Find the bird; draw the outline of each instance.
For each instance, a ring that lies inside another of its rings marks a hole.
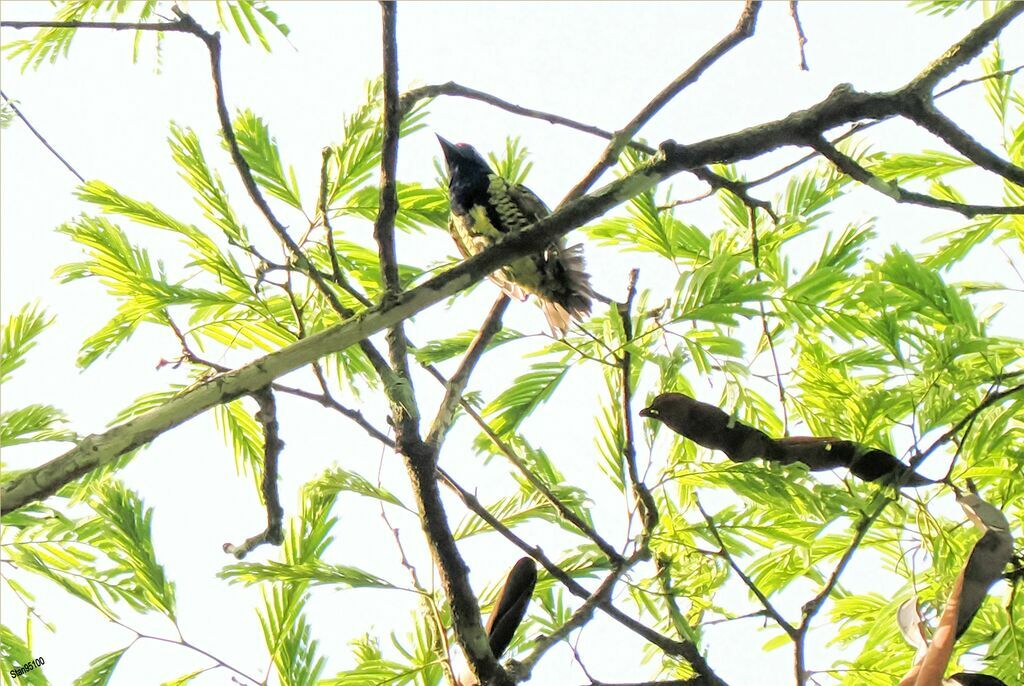
[[[963,571],[963,581],[955,635],[957,640],[966,632],[992,586],[1002,578],[1003,571],[1013,558],[1013,540],[1007,518],[1000,510],[983,500],[977,493],[958,494],[957,499],[969,517],[984,534],[974,546]]]
[[[465,143],[454,144],[438,135],[449,177],[450,220],[449,230],[463,258],[472,256],[497,243],[504,237],[522,230],[549,214],[550,210],[538,196],[524,186],[511,183],[495,173],[476,149]],[[553,334],[562,338],[568,331],[571,319],[584,320],[591,312],[593,292],[585,265],[582,244],[567,246],[563,239],[550,244],[543,252],[519,258],[492,274],[491,279],[509,296],[521,301],[533,294],[539,302]]]
[[[524,617],[537,581],[537,569],[535,561],[528,557],[523,557],[512,567],[496,600],[492,611],[485,626],[492,654],[498,660],[511,642]],[[466,665],[458,671],[457,686],[474,686],[477,682]]]
[[[781,450],[781,461],[787,463],[800,462],[808,466],[811,471],[821,471],[842,467],[848,468],[850,472],[862,480],[872,482],[885,480],[901,486],[914,488],[936,483],[913,471],[893,455],[883,450],[852,441],[831,437],[796,436],[778,439],[774,442]]]
[[[702,402],[682,393],[671,392],[658,395],[648,406],[639,412],[640,416],[659,420],[675,432],[706,448],[723,451],[732,462],[745,462],[757,457],[775,460],[778,456],[778,450],[773,439],[760,430],[742,423],[716,406]]]
[[[960,672],[949,677],[950,681],[961,686],[1008,686],[1005,682],[998,678],[986,674],[978,673],[974,673]]]

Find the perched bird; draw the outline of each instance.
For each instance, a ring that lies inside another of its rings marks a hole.
[[[963,572],[963,582],[956,628],[957,640],[965,633],[992,585],[1002,578],[1003,571],[1013,558],[1013,540],[1007,519],[1001,511],[983,500],[975,492],[956,496],[967,515],[984,534],[973,548]]]
[[[524,229],[550,213],[548,207],[532,192],[523,186],[510,183],[495,173],[481,155],[471,146],[465,143],[453,144],[438,135],[445,158],[449,177],[449,192],[451,211],[449,230],[464,258],[476,254],[496,243],[504,236]],[[565,335],[572,317],[581,320],[590,314],[592,292],[580,243],[567,248],[563,240],[549,245],[543,252],[517,259],[490,276],[508,295],[522,301],[531,294],[537,297],[554,335]]]
[[[640,411],[640,416],[659,420],[677,433],[706,448],[723,451],[733,462],[744,462],[757,457],[776,460],[780,454],[773,440],[763,432],[740,422],[716,406],[696,400],[684,394],[671,392],[658,395],[649,406]]]
[[[781,461],[786,463],[801,462],[814,471],[830,470],[839,467],[846,467],[853,474],[863,480],[871,482],[883,480],[914,488],[931,484],[935,482],[914,472],[897,458],[888,452],[852,441],[829,437],[787,437],[774,441],[781,450]]]
[[[679,434],[706,448],[723,451],[733,462],[743,462],[759,457],[769,461],[787,464],[800,461],[813,471],[820,471],[843,467],[859,478],[868,481],[887,480],[905,487],[921,487],[935,482],[912,471],[894,456],[884,451],[852,441],[829,437],[793,437],[773,439],[761,430],[742,423],[716,406],[696,400],[682,393],[663,393],[639,413],[642,417],[657,419]]]
[[[499,659],[507,648],[524,617],[537,581],[537,571],[536,564],[531,558],[525,557],[517,561],[508,575],[495,603],[485,628],[488,635],[490,648],[495,658]],[[473,686],[477,683],[467,665],[458,671],[457,686]]]

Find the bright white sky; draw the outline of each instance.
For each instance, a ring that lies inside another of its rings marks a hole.
[[[742,6],[736,3],[422,3],[399,8],[401,88],[453,80],[517,103],[614,129],[734,25]],[[191,222],[202,221],[173,165],[165,142],[170,120],[198,131],[252,234],[270,233],[251,207],[215,138],[217,128],[206,51],[194,38],[171,34],[164,39],[160,74],[154,74],[152,43],[144,43],[142,64],[130,65],[132,34],[81,31],[67,59],[26,75],[4,60],[3,89],[66,159],[87,179],[99,179]],[[79,343],[109,318],[115,306],[96,283],[58,284],[50,278],[57,266],[78,259],[78,249],[53,229],[85,209],[72,195],[77,180],[18,122],[2,132],[0,201],[3,317],[36,298],[58,319],[3,393],[5,407],[45,401],[65,409],[80,433],[98,432],[136,396],[185,380],[183,373],[156,364],[179,353],[175,340],[163,330],[143,329],[117,353],[82,372],[73,365]],[[773,119],[818,101],[840,81],[877,91],[899,86],[979,21],[980,7],[949,19],[921,16],[899,3],[809,3],[801,5],[810,73],[799,71],[796,38],[785,2],[765,6],[755,36],[713,68],[641,132],[648,140],[692,141]],[[263,674],[265,650],[255,612],[259,590],[226,585],[214,575],[229,560],[220,549],[260,530],[265,516],[247,478],[235,477],[230,452],[207,415],[161,438],[122,473],[153,509],[157,553],[177,587],[182,629],[189,640],[249,673]],[[242,44],[236,33],[225,37],[224,74],[229,108],[249,107],[268,121],[288,163],[294,165],[307,208],[313,209],[322,146],[339,139],[342,116],[363,101],[365,83],[380,71],[380,18],[376,3],[278,2],[273,5],[291,29],[290,44],[272,35],[273,54]],[[506,135],[521,135],[536,163],[528,184],[552,205],[594,164],[603,141],[457,98],[434,102],[427,128],[401,145],[400,178],[431,183],[437,148],[433,132],[489,150],[500,149]],[[281,491],[287,513],[295,512],[297,487],[335,462],[375,479],[382,450],[353,426],[314,406],[280,399],[284,451]],[[55,635],[37,627],[34,644],[52,684],[71,683],[92,657],[125,645],[132,636],[88,608],[43,590],[36,610],[58,626]],[[350,663],[345,642],[368,628],[383,634],[416,608],[412,595],[317,589],[307,608],[330,674]],[[593,457],[589,434],[601,377],[585,371],[528,425],[528,432],[573,479]],[[376,505],[343,496],[329,561],[358,565],[399,584],[408,581]],[[759,648],[768,637],[746,621],[708,631],[709,662],[734,685],[792,683],[790,649],[761,654]],[[957,224],[957,215],[895,206],[877,195],[863,191],[849,200],[836,226],[877,215],[882,241],[906,244]],[[602,681],[640,680],[648,674],[636,636],[602,619],[583,631],[583,642],[589,670]],[[128,652],[112,684],[160,683],[208,663],[193,653],[145,640]],[[446,312],[439,307],[419,318],[412,338],[420,341],[474,327],[496,292],[487,285]],[[442,460],[487,502],[508,482],[495,464],[484,473],[468,446],[474,431],[459,425]],[[496,536],[473,538],[464,548],[477,589],[496,580],[520,554]],[[598,290],[619,297],[636,258],[590,247],[587,252]],[[489,398],[526,366],[519,358],[533,343],[509,347],[508,365],[486,358],[473,386]],[[586,682],[565,647],[552,651],[535,672],[533,684]],[[452,243],[401,236],[399,257],[422,264],[455,253]],[[908,127],[884,125],[871,132],[881,148],[941,147]],[[151,230],[132,226],[128,233],[177,266],[182,252]],[[3,2],[3,19],[47,19],[52,11],[47,3]],[[535,307],[513,305],[505,323],[521,330],[541,332],[544,322]],[[6,452],[4,460],[19,468],[59,454],[53,445]],[[421,562],[427,559],[414,518],[395,516],[407,548]],[[599,526],[614,541],[623,537],[621,501],[597,513]],[[1024,27],[1019,22],[1003,35],[1007,66],[1022,62]],[[711,201],[684,209],[684,219],[713,229],[719,220]],[[961,118],[978,95],[966,89],[942,102],[947,112]],[[171,628],[158,617],[126,618],[137,629],[169,637]],[[4,588],[4,623],[21,631],[22,608]],[[997,135],[991,118],[959,119],[982,141]],[[188,9],[208,28],[214,27],[212,4],[194,2]],[[385,455],[383,472],[389,484],[404,483],[397,460]],[[643,267],[640,287],[665,288],[657,269]],[[798,156],[790,150],[749,169],[752,175]],[[195,680],[197,684],[229,684],[228,672],[217,671]],[[384,407],[368,402],[362,410],[383,427]],[[785,610],[794,614],[806,596],[796,594]],[[419,388],[436,401],[436,388],[419,379]],[[701,186],[681,177],[674,184],[699,192]],[[976,64],[955,75],[957,79],[979,74]],[[265,559],[277,552],[264,547],[250,559]],[[29,35],[4,29],[3,41]],[[301,217],[284,215],[286,223],[302,228]],[[593,485],[596,503],[608,487]],[[463,511],[452,503],[453,524]],[[420,578],[432,580],[424,562]]]

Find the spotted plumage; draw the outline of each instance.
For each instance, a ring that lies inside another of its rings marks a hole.
[[[476,254],[500,241],[504,236],[524,229],[550,213],[549,209],[532,191],[521,185],[510,183],[495,173],[475,149],[466,144],[452,144],[439,136],[449,175],[449,194],[451,206],[450,232],[461,254],[466,257]],[[548,245],[544,252],[516,259],[490,276],[512,298],[523,300],[533,294],[540,303],[553,333],[563,335],[567,332],[571,318],[582,319],[590,314],[592,292],[583,257],[582,245],[566,246],[563,240]]]

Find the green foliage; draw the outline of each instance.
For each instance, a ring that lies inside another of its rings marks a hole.
[[[500,436],[508,436],[539,406],[549,399],[569,371],[566,360],[541,362],[533,364],[530,371],[516,378],[513,384],[492,401],[484,410],[484,416],[493,418],[490,427]]]
[[[12,686],[16,684],[29,684],[33,686],[48,686],[50,682],[45,677],[42,670],[38,668],[25,672],[19,677],[11,677],[9,670],[30,662],[38,656],[32,654],[28,644],[6,626],[0,623],[0,654],[4,667],[1,678],[4,686]]]
[[[37,336],[53,322],[53,318],[47,319],[44,311],[34,304],[30,305],[26,304],[15,314],[10,316],[0,332],[0,383],[8,381],[12,372],[24,363],[26,354],[35,346]]]
[[[630,313],[631,337],[616,303],[595,303],[593,316],[558,341],[504,328],[489,345],[510,368],[521,357],[518,376],[505,388],[488,387],[469,398],[487,425],[473,443],[490,471],[518,461],[504,492],[482,483],[480,500],[501,525],[543,549],[569,577],[596,585],[613,566],[599,547],[560,514],[566,509],[608,538],[617,550],[647,544],[654,561],[633,567],[613,602],[668,637],[703,643],[708,623],[739,619],[761,603],[753,594],[736,603],[737,576],[725,553],[772,602],[818,591],[832,575],[866,513],[887,504],[854,553],[898,591],[884,595],[839,583],[812,629],[846,650],[844,684],[891,684],[906,670],[912,657],[895,633],[894,610],[914,592],[937,613],[978,535],[931,503],[950,494],[944,485],[904,494],[836,472],[810,473],[802,464],[735,463],[635,414],[643,402],[664,391],[686,391],[771,434],[836,436],[911,457],[957,426],[956,447],[942,444],[924,467],[962,486],[968,477],[1018,525],[1024,494],[1024,395],[1017,393],[978,412],[986,397],[1021,381],[1024,338],[1003,326],[1019,284],[959,280],[963,269],[1000,251],[1017,264],[1024,244],[1022,217],[979,215],[912,249],[874,218],[848,217],[850,181],[828,165],[804,165],[772,187],[755,185],[750,192],[769,199],[779,221],[723,190],[708,198],[718,209],[715,220],[693,220],[687,199],[666,186],[639,194],[617,212],[584,227],[592,262],[622,278],[635,263],[644,267]],[[233,119],[233,132],[254,180],[304,254],[290,254],[252,213],[247,196],[230,197],[224,179],[236,173],[220,155],[207,157],[199,133],[181,123],[169,125],[170,155],[196,206],[165,209],[94,180],[77,191],[89,210],[58,229],[85,253],[56,272],[61,281],[97,279],[115,303],[115,315],[83,343],[78,362],[84,367],[119,350],[143,324],[156,328],[183,357],[160,364],[184,365],[193,383],[203,384],[248,351],[273,353],[344,320],[309,276],[315,268],[335,298],[358,316],[384,296],[378,250],[369,237],[379,206],[382,80],[373,81],[363,103],[341,121],[338,141],[326,141],[324,208],[307,188],[304,201],[278,125],[244,108]],[[224,565],[221,580],[261,588],[260,622],[268,656],[281,684],[439,684],[449,610],[439,593],[415,588],[423,606],[404,630],[354,641],[347,670],[322,678],[333,643],[320,647],[307,609],[314,585],[387,596],[411,590],[353,558],[329,559],[333,528],[349,493],[374,500],[373,508],[412,510],[405,483],[375,482],[348,465],[333,467],[306,485],[280,551],[259,561]],[[14,572],[3,580],[19,598],[30,599],[23,577],[40,578],[110,618],[153,610],[174,622],[177,598],[152,541],[153,510],[111,474],[133,458],[131,454],[63,489],[47,506],[33,505],[4,518],[4,558]],[[943,151],[879,152],[856,140],[841,148],[880,177],[955,203],[972,194],[958,186],[972,163]],[[1024,652],[1024,595],[995,590],[959,647],[984,657],[989,672],[1013,680]],[[364,409],[368,391],[412,394],[410,384],[385,386],[361,349],[334,351],[296,386],[309,400]],[[983,58],[982,96],[999,127],[1000,156],[1024,164],[1024,101],[997,47]],[[232,397],[212,412],[240,474],[258,490],[263,476],[263,432],[250,401]],[[439,240],[449,217],[445,187],[397,181],[401,240]],[[60,409],[40,402],[0,414],[0,440],[6,448],[32,442],[78,440]],[[35,304],[10,315],[0,338],[0,381],[8,381],[52,320]],[[560,630],[580,605],[543,572],[518,647]],[[288,30],[262,1],[218,1],[220,24],[269,49],[264,27]],[[34,67],[67,52],[75,30],[54,28],[13,44],[9,53]],[[58,16],[85,20],[152,15],[154,3],[80,2],[59,5]],[[461,358],[478,332],[470,330],[410,347],[417,362],[428,366]],[[519,137],[509,137],[490,162],[502,177],[521,184],[533,166]],[[498,536],[483,518],[451,508],[455,537],[466,551]],[[631,449],[660,514],[654,530],[643,531],[627,459]],[[174,385],[142,396],[116,414],[118,424],[160,407],[187,387]],[[97,657],[76,683],[107,684],[126,648]],[[657,679],[687,679],[693,674],[687,662],[648,651]],[[405,286],[430,275],[437,266],[410,249],[398,269]],[[4,664],[30,659],[30,643],[1,627]],[[551,425],[576,434],[572,454],[562,454],[542,433]],[[771,624],[760,637],[763,650],[791,649],[789,637]],[[427,125],[422,103],[402,121],[403,137]],[[560,413],[584,406],[593,419],[565,429]],[[951,15],[964,3],[916,2],[923,12]],[[999,189],[1006,204],[1024,204],[1024,190],[1008,181]],[[480,590],[481,606],[490,608],[503,577],[498,575]],[[628,172],[645,159],[627,150],[617,171]],[[715,173],[743,183],[739,169],[718,165]],[[159,241],[171,237],[187,257],[163,250]],[[698,501],[712,515],[714,531],[696,509]],[[45,683],[39,670],[16,683]],[[633,417],[623,415],[627,389]],[[487,375],[488,355],[474,380]]]
[[[98,22],[159,23],[158,0],[144,0],[140,2],[130,2],[126,0],[71,0],[57,5],[54,22]],[[287,37],[290,30],[264,0],[215,0],[220,27],[229,31],[235,28],[246,43],[251,43],[254,36],[267,52],[272,49],[265,33],[264,23]],[[32,38],[11,41],[4,46],[9,59],[21,58],[22,70],[37,69],[47,62],[54,64],[62,57],[67,57],[78,27],[41,27]],[[133,44],[133,62],[138,60],[140,46],[144,37],[153,36],[158,54],[164,32],[136,29]],[[227,22],[226,15],[231,17],[231,22]]]
[[[102,655],[94,659],[90,664],[89,668],[75,680],[74,686],[106,686],[113,675],[120,660],[128,649],[125,648]]]
[[[286,174],[276,140],[271,136],[268,125],[250,110],[242,110],[233,121],[233,127],[239,148],[249,167],[257,184],[268,193],[297,209],[301,209],[302,205],[299,195],[298,183],[293,168],[289,166]],[[229,147],[225,139],[225,149]]]
[[[6,447],[27,443],[46,441],[68,441],[76,438],[74,433],[59,426],[67,421],[63,412],[49,405],[33,404],[18,409],[0,413],[0,443]]]

